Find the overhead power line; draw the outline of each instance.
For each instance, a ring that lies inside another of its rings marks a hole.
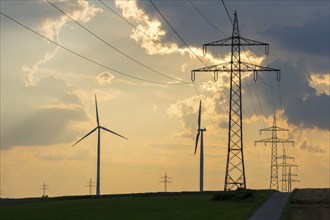
[[[157,7],[152,1],[153,0],[149,0],[150,2],[163,19],[177,36],[181,41],[195,56],[204,66],[207,66],[205,62],[199,58],[191,48],[178,33],[165,17],[160,11]],[[217,125],[215,125],[215,123],[210,115],[209,111],[206,111],[211,122],[216,129],[220,136],[221,136],[221,134],[219,130]],[[202,97],[195,83],[193,81],[193,85],[196,92],[198,96],[202,99]],[[222,103],[225,107],[224,106],[225,111],[227,111],[228,113],[226,105],[223,103]],[[225,81],[227,80],[222,79]]]
[[[228,34],[227,34],[217,27],[202,13],[194,3],[190,0],[189,1],[189,2],[192,6],[197,12],[200,16],[204,18],[207,23],[209,23],[209,25],[213,27],[216,31],[226,36],[228,36]]]
[[[223,0],[221,0],[222,3],[226,12],[229,19],[232,25],[233,25],[233,22],[232,18],[229,13],[225,4]]]
[[[182,81],[182,80],[172,77],[153,69],[139,61],[133,58],[127,54],[122,51],[103,39],[87,28],[69,15],[54,4],[47,0],[47,2],[59,11],[66,16],[75,23],[82,28],[99,40],[116,51],[132,61],[149,70],[155,73],[165,77],[173,80],[178,81],[185,84],[191,84],[191,82]]]
[[[113,12],[113,13],[124,21],[131,26],[137,30],[144,34],[148,37],[153,39],[153,36],[149,35],[149,34],[142,30],[132,23],[126,19],[121,15],[114,10],[106,4],[101,0],[98,1],[108,9]],[[159,42],[158,40],[155,41]]]
[[[181,41],[194,55],[198,60],[206,66],[208,65],[198,56],[196,54],[191,48],[183,39],[173,27],[165,17],[160,11],[157,7],[153,2],[152,0],[149,0],[150,2],[153,6],[163,19],[168,25]]]
[[[20,22],[14,19],[2,12],[0,12],[1,14],[17,24],[32,32],[37,35],[43,38],[59,47],[83,59],[94,64],[111,71],[124,76],[137,80],[153,84],[164,85],[184,85],[181,83],[164,83],[156,81],[140,78],[123,72],[112,68],[93,60],[70,49],[64,46],[57,42],[52,40],[36,31],[32,29]]]

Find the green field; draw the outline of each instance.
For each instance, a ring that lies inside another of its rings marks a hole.
[[[225,201],[213,200],[215,192],[197,193],[138,194],[133,195],[103,196],[99,198],[83,198],[73,197],[51,198],[36,201],[31,199],[13,201],[17,204],[10,204],[3,200],[0,211],[0,219],[97,219],[128,219],[132,220],[137,219],[167,220],[172,219],[187,219],[191,220],[196,219],[246,219],[270,196],[272,192],[266,191],[252,191],[252,197],[246,198],[235,197]]]

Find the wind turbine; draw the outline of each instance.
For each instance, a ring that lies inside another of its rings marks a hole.
[[[100,194],[100,132],[102,128],[103,130],[116,135],[127,140],[127,138],[108,129],[100,125],[99,120],[98,110],[96,94],[95,95],[96,112],[96,116],[97,126],[74,144],[71,146],[73,147],[85,138],[97,130],[98,131],[98,135],[97,152],[97,171],[96,190],[96,196],[99,196]]]
[[[195,147],[195,154],[196,156],[197,147],[199,139],[200,134],[201,135],[200,152],[200,192],[203,192],[203,184],[204,162],[204,158],[203,141],[203,132],[206,131],[206,128],[202,128],[201,130],[201,101],[200,101],[198,117],[198,125],[196,138]]]

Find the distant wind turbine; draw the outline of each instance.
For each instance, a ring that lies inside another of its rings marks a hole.
[[[99,196],[100,194],[100,133],[101,129],[102,129],[113,134],[114,134],[127,140],[127,138],[108,129],[100,125],[99,120],[98,109],[97,102],[97,98],[95,93],[96,114],[97,127],[96,127],[83,137],[74,144],[71,146],[73,147],[85,138],[97,130],[98,131],[98,135],[97,152],[97,171],[96,190],[96,196]]]
[[[201,135],[200,152],[200,192],[203,192],[203,185],[204,167],[204,158],[203,141],[203,132],[206,131],[206,128],[202,128],[201,130],[201,101],[200,101],[198,117],[198,126],[196,138],[195,147],[195,154],[196,156],[197,147],[199,139],[200,134]]]

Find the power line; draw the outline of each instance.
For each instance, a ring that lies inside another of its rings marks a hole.
[[[105,65],[91,59],[72,50],[64,46],[57,42],[50,39],[36,31],[32,29],[18,21],[14,19],[2,12],[0,12],[1,14],[2,15],[6,17],[12,21],[18,24],[26,29],[43,38],[50,42],[67,51],[85,60],[101,67],[109,70],[118,74],[123,75],[130,78],[141,81],[153,84],[162,85],[168,85],[166,86],[173,85],[184,85],[181,83],[164,83],[146,79],[140,78],[123,72],[109,67]]]
[[[164,20],[169,26],[172,30],[177,36],[181,41],[194,55],[198,60],[206,66],[208,65],[196,55],[196,54],[191,48],[183,39],[173,27],[165,17],[160,11],[157,7],[153,2],[152,0],[149,0],[150,2],[156,10]]]
[[[192,6],[198,13],[200,16],[204,18],[207,22],[208,23],[218,32],[226,36],[228,36],[228,34],[227,34],[214,25],[199,9],[198,8],[191,0],[189,0],[189,2]]]
[[[182,42],[195,56],[198,60],[206,66],[206,63],[201,60],[194,52],[190,47],[183,39],[173,27],[165,17],[160,11],[157,7],[152,1],[153,0],[149,0],[150,2],[156,10],[164,20],[169,26],[172,30]],[[221,134],[219,130],[218,131],[218,126],[216,126],[214,122],[211,118],[210,115],[209,118],[214,126],[217,130],[219,134],[220,136]],[[194,82],[193,84],[195,89],[199,97],[202,99],[202,98]],[[209,113],[210,112],[206,111],[208,114],[209,115]],[[226,107],[225,110],[227,111]]]
[[[149,34],[142,30],[132,23],[126,19],[110,7],[101,0],[98,1],[105,6],[105,7],[111,11],[120,18],[134,28],[144,34],[150,38],[152,38],[153,40],[153,36],[149,35]],[[155,41],[159,42],[158,40]]]
[[[233,22],[232,18],[229,13],[225,4],[223,0],[221,0],[222,3],[224,7],[226,12],[231,24],[233,25]]]
[[[182,81],[182,80],[169,76],[151,68],[150,67],[135,59],[130,56],[117,48],[100,37],[87,28],[81,24],[76,20],[48,0],[47,1],[47,2],[59,11],[66,16],[75,23],[82,28],[99,40],[116,51],[132,61],[153,72],[160,75],[173,80],[181,82],[185,84],[191,84],[191,82]]]

